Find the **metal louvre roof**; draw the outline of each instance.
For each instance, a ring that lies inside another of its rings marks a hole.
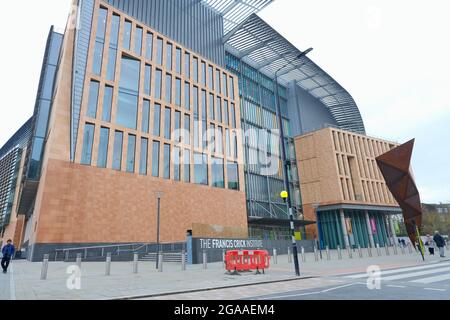
[[[280,68],[287,66],[278,75],[280,83],[284,85],[294,81],[302,88],[318,99],[326,106],[341,128],[361,134],[365,134],[364,124],[359,110],[353,98],[345,89],[323,70],[307,57],[297,58],[302,52],[293,45],[263,20],[254,13],[244,21],[224,38],[226,49],[228,51],[271,78],[275,77],[275,72]]]
[[[202,3],[211,8],[223,16],[224,22],[224,35],[228,34],[231,31],[237,26],[248,18],[252,14],[257,13],[275,0],[199,0],[203,2]]]

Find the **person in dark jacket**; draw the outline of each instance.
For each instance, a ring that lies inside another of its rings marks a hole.
[[[2,250],[3,257],[2,258],[1,262],[1,266],[3,270],[3,273],[7,273],[7,270],[9,266],[11,260],[14,256],[15,250],[14,244],[13,246],[12,241],[10,238],[7,242],[7,245],[4,246]]]
[[[438,231],[435,231],[435,234],[433,238],[434,241],[439,250],[440,256],[440,257],[444,258],[445,256],[445,242],[444,238],[440,235]]]

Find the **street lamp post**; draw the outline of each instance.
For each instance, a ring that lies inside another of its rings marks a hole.
[[[162,192],[157,192],[157,243],[156,262],[156,268],[158,271],[159,267],[159,262],[160,244],[160,205],[163,194]]]
[[[310,48],[305,51],[300,54],[294,59],[290,61],[276,71],[274,80],[276,100],[276,110],[278,117],[280,132],[281,145],[282,153],[282,157],[284,172],[284,180],[285,190],[281,194],[282,198],[284,198],[287,203],[289,213],[290,221],[290,226],[292,238],[293,255],[294,257],[295,272],[298,277],[300,274],[298,256],[298,251],[296,242],[295,231],[294,218],[291,198],[290,187],[288,179],[288,164],[286,154],[286,152],[283,123],[280,105],[280,99],[278,87],[278,73],[295,60],[303,57],[314,49]]]

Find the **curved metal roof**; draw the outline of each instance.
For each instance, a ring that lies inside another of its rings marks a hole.
[[[231,31],[238,25],[248,18],[252,14],[257,13],[275,0],[201,0],[203,4],[211,8],[223,16],[224,22],[224,35],[226,35]]]
[[[328,109],[340,128],[358,133],[365,134],[364,124],[359,110],[352,96],[338,83],[334,79],[307,57],[297,58],[302,52],[293,45],[263,20],[254,13],[224,37],[226,50],[273,79],[277,70],[287,65],[279,74],[279,82],[285,86],[293,80],[302,88],[321,101]]]

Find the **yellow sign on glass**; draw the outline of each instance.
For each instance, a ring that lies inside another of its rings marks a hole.
[[[302,240],[301,232],[295,232],[295,239],[298,241]]]
[[[286,191],[282,191],[280,194],[281,198],[284,199],[288,198],[288,192]]]

